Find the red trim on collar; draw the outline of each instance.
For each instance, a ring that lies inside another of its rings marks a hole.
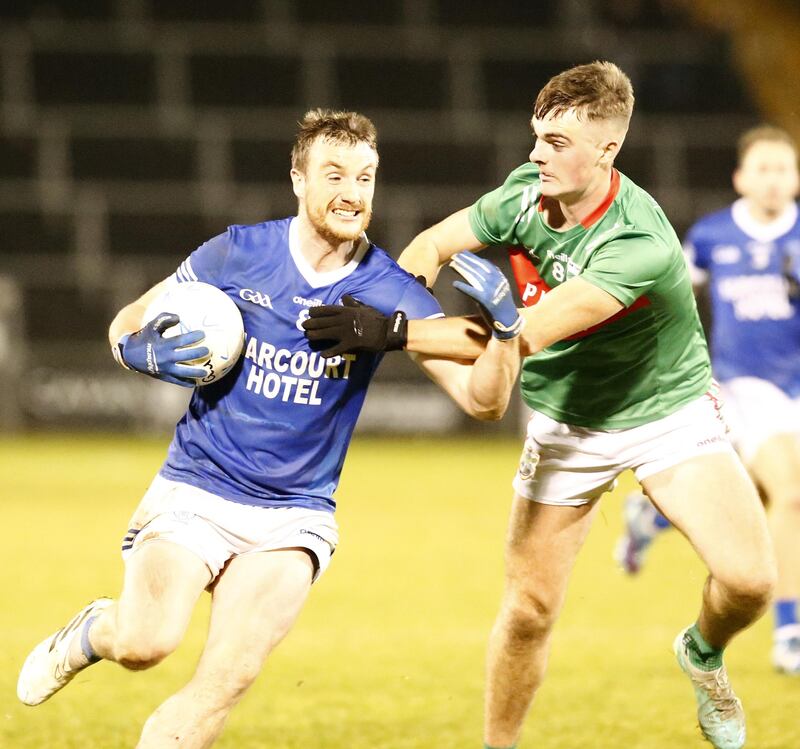
[[[612,167],[611,182],[609,190],[602,203],[587,217],[580,222],[584,229],[587,229],[599,221],[606,212],[617,195],[620,188],[620,173]],[[544,196],[540,196],[537,209],[540,214],[544,211],[543,200]]]
[[[620,188],[620,173],[614,168],[612,168],[611,182],[609,190],[601,204],[588,216],[580,222],[585,229],[589,228],[600,220],[606,212],[617,195]]]

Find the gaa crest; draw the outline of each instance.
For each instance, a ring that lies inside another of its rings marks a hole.
[[[519,475],[522,480],[530,480],[533,476],[540,459],[540,456],[537,450],[537,445],[533,439],[529,438],[525,441],[520,461],[519,468]]]

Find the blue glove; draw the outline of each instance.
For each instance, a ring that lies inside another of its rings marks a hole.
[[[193,378],[202,378],[207,372],[204,368],[185,364],[185,362],[207,357],[211,351],[205,346],[186,348],[201,341],[205,337],[203,331],[198,330],[167,338],[162,335],[165,330],[181,322],[176,314],[164,313],[149,322],[139,331],[122,337],[117,345],[120,363],[129,368],[162,380],[185,387],[194,387],[196,383]]]
[[[519,335],[525,322],[518,312],[511,293],[509,282],[499,269],[493,264],[468,251],[463,251],[453,256],[448,264],[468,282],[458,280],[453,282],[454,287],[476,301],[487,323],[491,326],[494,337],[503,340],[509,340]]]

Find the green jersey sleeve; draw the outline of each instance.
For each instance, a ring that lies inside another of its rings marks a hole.
[[[529,210],[537,210],[539,194],[539,167],[527,162],[510,173],[503,185],[479,198],[471,207],[468,214],[471,227],[476,238],[485,245],[495,245],[516,244],[515,232],[519,221]]]
[[[676,254],[669,246],[657,241],[652,235],[636,235],[616,238],[596,250],[580,277],[612,295],[627,307],[649,291],[657,282],[661,280],[672,270]]]

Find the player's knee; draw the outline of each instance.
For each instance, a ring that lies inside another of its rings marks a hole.
[[[144,670],[152,667],[156,665],[166,658],[172,651],[164,648],[160,648],[149,644],[139,643],[130,643],[120,647],[116,653],[116,661],[121,665],[130,670]]]
[[[749,570],[731,577],[725,582],[729,595],[734,598],[740,608],[744,610],[756,610],[763,609],[773,597],[777,581],[777,572],[774,565],[762,564],[756,569]]]
[[[522,590],[507,596],[503,609],[504,626],[508,633],[513,639],[521,641],[537,639],[547,635],[552,630],[558,615],[558,606],[546,596],[537,591],[526,591]]]
[[[768,605],[774,594],[775,586],[775,581],[767,576],[761,576],[748,580],[736,589],[736,595],[742,607],[751,610],[762,610]]]
[[[117,639],[115,650],[115,660],[121,665],[131,670],[143,670],[153,667],[162,661],[177,648],[181,638],[166,631],[147,633],[139,631],[128,630],[120,633]]]

